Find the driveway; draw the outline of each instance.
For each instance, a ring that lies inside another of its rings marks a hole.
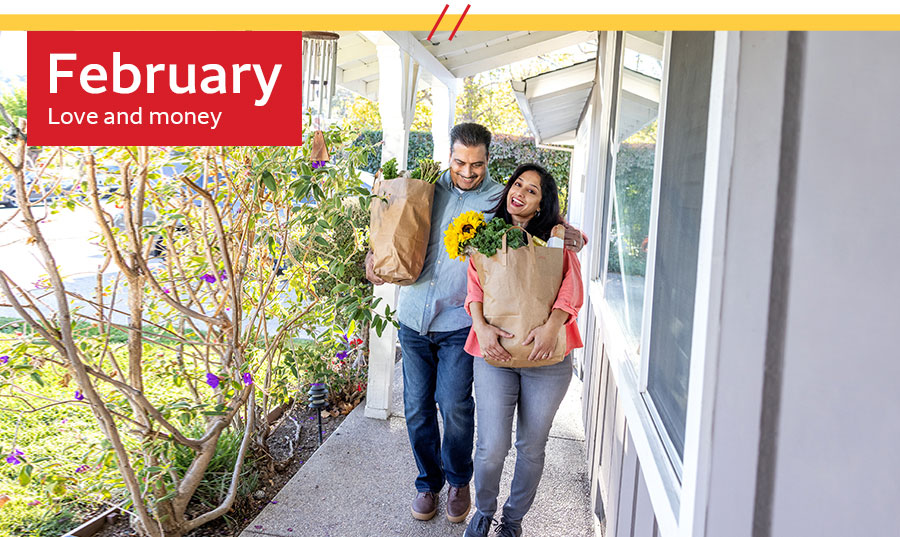
[[[66,289],[91,298],[96,290],[96,273],[103,263],[103,252],[98,243],[99,229],[90,210],[82,208],[72,210],[64,209],[52,215],[48,206],[38,206],[33,208],[36,217],[41,219],[41,229],[63,277]],[[19,214],[12,222],[0,229],[0,268],[21,287],[26,290],[36,299],[43,297],[43,304],[52,306],[55,302],[47,287],[47,270],[37,246],[28,242],[29,234]],[[119,271],[112,263],[104,274],[104,281],[112,283]],[[16,209],[3,207],[0,211],[0,222],[4,222],[14,214]],[[19,317],[10,306],[1,306],[0,317]],[[128,303],[120,286],[116,302],[120,309]],[[86,306],[84,302],[76,300],[72,302],[73,307]],[[118,315],[114,321],[119,322],[124,321],[124,316]],[[45,311],[56,310],[48,306],[41,308]],[[83,313],[89,314],[90,310],[84,307]]]

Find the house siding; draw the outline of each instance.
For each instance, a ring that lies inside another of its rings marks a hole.
[[[724,91],[711,103],[710,136],[721,163],[705,173],[716,181],[719,227],[703,240],[715,242],[712,272],[697,277],[717,279],[709,290],[706,340],[693,342],[703,350],[705,373],[699,391],[705,429],[685,441],[702,444],[702,472],[684,476],[692,483],[675,529],[660,531],[660,506],[651,501],[653,460],[642,465],[615,372],[622,357],[610,356],[599,293],[590,293],[580,321],[585,335],[583,362],[586,452],[598,537],[761,537],[895,535],[900,523],[900,473],[894,452],[900,443],[900,422],[893,416],[900,407],[900,360],[894,335],[900,325],[900,242],[900,168],[897,163],[897,136],[900,33],[852,33],[722,32],[716,38],[728,43]],[[582,256],[590,279],[596,279],[599,254],[606,242],[604,195],[612,88],[609,50],[601,52],[599,88],[590,118],[592,134],[579,141],[575,151],[595,152],[585,160],[587,182],[580,219],[595,233]],[[781,370],[767,376],[775,351]],[[785,180],[794,181],[793,191],[782,189]],[[615,33],[605,33],[604,43],[614,42]],[[781,351],[771,348],[780,339]]]

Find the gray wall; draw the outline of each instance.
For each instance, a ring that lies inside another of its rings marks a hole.
[[[712,353],[706,357],[713,388],[703,400],[704,412],[712,412],[706,496],[696,508],[693,534],[708,537],[875,537],[900,535],[900,341],[900,144],[897,134],[900,117],[900,33],[745,33],[729,35],[728,59],[726,80],[736,80],[733,93],[725,92],[726,117],[734,110],[732,139],[723,140],[727,171],[721,178],[727,205],[727,224],[717,231],[723,239],[721,306],[715,313]],[[595,510],[606,537],[660,536],[632,438],[632,424],[625,416],[615,374],[611,371],[598,304],[588,302],[583,310],[586,444]],[[590,182],[585,204],[602,199],[602,191]],[[600,102],[604,114],[594,125],[604,131],[607,103]],[[597,207],[584,211],[599,229]],[[604,146],[595,140],[586,150],[602,152]],[[596,248],[606,240],[599,236],[587,248]]]
[[[900,269],[900,145],[897,134],[900,117],[900,33],[808,33],[798,44],[799,92],[787,98],[797,106],[794,125],[788,112],[786,131],[796,134],[796,145],[783,153],[781,182],[789,187],[779,193],[781,203],[794,187],[794,203],[780,206],[781,224],[793,227],[785,259],[775,263],[773,277],[783,274],[783,311],[781,335],[770,330],[770,336],[782,337],[780,380],[780,400],[764,402],[780,406],[777,423],[763,435],[777,433],[771,524],[771,536],[894,536],[900,534],[900,412]],[[777,368],[779,355],[770,353],[766,361]]]

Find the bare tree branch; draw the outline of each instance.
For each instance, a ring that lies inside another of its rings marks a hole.
[[[252,388],[247,409],[247,416],[244,434],[232,474],[229,490],[223,502],[216,508],[198,517],[187,522],[187,531],[192,530],[228,512],[232,505],[236,496],[244,459],[251,439],[255,424],[254,396]]]

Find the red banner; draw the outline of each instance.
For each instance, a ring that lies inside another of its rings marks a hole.
[[[27,32],[28,137],[30,145],[289,145],[301,145],[301,33],[257,31],[185,32]]]

